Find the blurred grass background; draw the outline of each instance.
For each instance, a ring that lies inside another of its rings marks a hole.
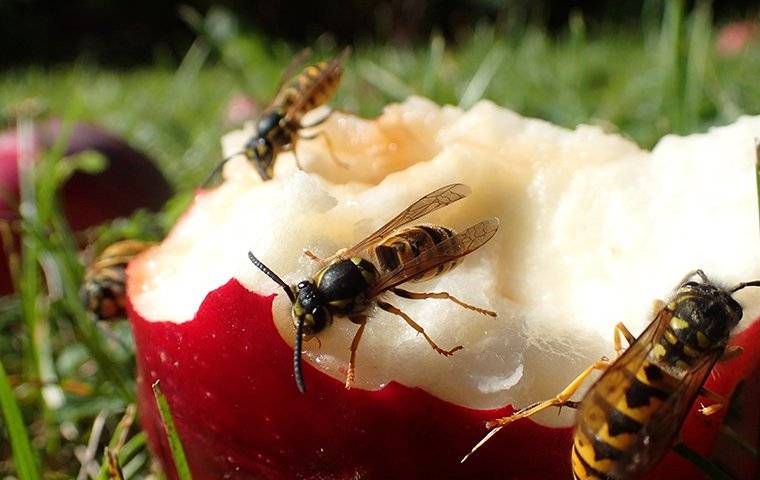
[[[60,12],[62,28],[56,29],[55,9],[36,19],[26,3],[11,2],[0,5],[0,23],[11,47],[0,76],[0,101],[7,126],[13,124],[18,105],[33,97],[52,116],[96,123],[121,136],[154,159],[179,193],[195,188],[220,156],[219,137],[244,119],[252,103],[267,104],[284,66],[302,46],[313,46],[316,58],[328,58],[348,42],[355,46],[333,106],[365,116],[378,115],[385,104],[415,94],[468,108],[484,97],[518,112],[572,128],[580,123],[595,123],[628,136],[649,148],[664,134],[704,131],[712,125],[728,124],[742,114],[760,114],[760,43],[757,37],[757,11],[740,1],[718,6],[706,1],[650,0],[641,2],[590,2],[583,8],[557,2],[478,2],[462,5],[443,2],[409,13],[394,2],[379,3],[351,26],[341,16],[331,28],[329,12],[296,11],[261,7],[260,16],[230,6],[199,4],[192,7],[138,2],[132,10],[160,10],[170,21],[161,38],[122,38],[119,20],[105,14],[95,32],[71,30],[69,12]],[[22,211],[23,250],[17,294],[0,298],[0,468],[1,478],[88,478],[82,458],[100,464],[104,445],[117,445],[126,477],[161,476],[151,469],[144,437],[135,426],[126,438],[134,392],[132,343],[126,321],[97,328],[85,314],[76,296],[83,271],[74,238],[62,219],[55,193],[64,177],[55,173],[62,146],[47,153],[21,199],[33,208]],[[298,15],[312,16],[312,23],[287,22]],[[83,6],[97,21],[97,1]],[[132,13],[123,23],[137,22]],[[142,226],[145,216],[132,220]],[[356,2],[351,9],[368,8]],[[61,51],[52,54],[59,40]]]

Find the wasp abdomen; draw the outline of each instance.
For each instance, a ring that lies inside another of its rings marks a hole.
[[[419,225],[402,229],[375,247],[375,255],[378,261],[381,271],[386,272],[393,271],[415,258],[424,252],[433,249],[437,245],[456,234],[452,229],[437,225]],[[429,280],[450,271],[461,262],[461,258],[443,263],[432,269],[421,273],[409,280],[411,282],[420,282]]]
[[[650,361],[644,361],[635,372],[624,368],[618,381],[597,383],[585,398],[589,405],[582,416],[578,418],[571,457],[572,466],[575,478],[583,480],[590,479],[625,479],[619,473],[624,471],[639,447],[636,443],[637,437],[648,422],[665,404],[682,382]]]
[[[298,102],[302,102],[297,111],[292,113],[293,118],[297,118],[309,111],[327,102],[337,89],[343,72],[343,68],[336,68],[329,72],[330,65],[326,62],[321,62],[315,65],[307,67],[302,73],[293,78],[283,92],[281,105],[285,111]]]

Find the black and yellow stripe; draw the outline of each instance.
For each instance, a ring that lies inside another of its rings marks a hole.
[[[646,359],[635,371],[623,368],[621,377],[609,382],[601,382],[590,391],[584,402],[590,402],[583,416],[578,419],[571,458],[574,476],[579,480],[594,479],[616,479],[612,472],[619,470],[619,463],[631,458],[631,448],[635,448],[636,436],[665,403],[678,387],[679,381],[654,363]]]
[[[322,62],[306,68],[291,80],[278,96],[279,100],[273,107],[287,112],[292,119],[297,120],[305,113],[325,103],[334,93],[340,81],[344,69],[338,68],[328,72],[331,66],[328,62]],[[291,111],[292,106],[301,102],[297,111]]]
[[[581,480],[594,479],[619,479],[614,473],[624,471],[624,462],[630,462],[639,446],[636,442],[637,436],[675,393],[682,381],[681,377],[711,349],[719,339],[710,337],[709,332],[703,331],[700,322],[704,316],[706,298],[683,289],[663,311],[667,324],[663,326],[660,335],[654,338],[652,348],[643,352],[646,357],[631,358],[630,365],[623,365],[615,371],[615,377],[604,375],[589,391],[584,401],[588,403],[577,423],[571,457],[574,478]],[[723,304],[716,303],[716,308]]]
[[[452,229],[437,225],[419,225],[402,229],[376,246],[374,250],[381,272],[391,272],[406,264],[421,254],[432,249],[437,245],[456,234]],[[422,272],[408,281],[412,282],[422,282],[444,274],[451,270],[461,263],[461,259],[457,259],[441,264],[430,270]]]

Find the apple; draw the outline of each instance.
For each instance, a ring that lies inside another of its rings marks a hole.
[[[128,309],[136,342],[141,420],[152,448],[174,479],[171,457],[150,386],[159,379],[171,407],[194,478],[338,479],[407,478],[568,478],[573,413],[570,409],[542,414],[504,429],[464,464],[459,461],[486,432],[484,422],[557,393],[590,363],[604,355],[613,357],[612,328],[620,320],[638,335],[652,319],[651,304],[657,298],[667,299],[686,273],[702,267],[713,280],[728,285],[760,277],[760,256],[754,139],[760,131],[760,117],[748,118],[699,136],[664,138],[650,153],[619,136],[585,125],[571,131],[482,102],[466,112],[413,97],[370,121],[337,112],[323,127],[347,169],[335,165],[321,140],[299,142],[298,154],[305,171],[298,171],[291,153],[279,155],[273,181],[262,183],[252,166],[239,155],[224,167],[225,182],[214,190],[202,191],[162,244],[140,255],[128,268]],[[468,303],[498,312],[498,318],[486,317],[441,300],[405,300],[387,295],[386,300],[405,310],[443,347],[465,345],[452,357],[439,356],[405,322],[373,308],[358,350],[354,389],[343,388],[349,347],[357,326],[339,317],[314,340],[304,344],[306,395],[299,393],[293,381],[291,304],[278,286],[247,261],[249,250],[291,285],[315,273],[319,265],[301,254],[305,248],[324,258],[366,236],[425,193],[455,181],[471,186],[472,195],[421,220],[462,229],[484,218],[499,216],[502,225],[494,238],[446,275],[408,288],[418,291],[447,291]],[[744,355],[719,366],[707,386],[725,396],[758,364],[760,332],[760,292],[755,287],[735,294],[745,311],[734,342],[745,347]],[[682,432],[686,443],[704,456],[710,453],[723,415],[699,416],[696,404]],[[698,470],[671,453],[649,478],[699,479]],[[251,127],[223,138],[228,155],[241,150]]]
[[[80,122],[73,125],[65,150],[65,156],[90,150],[98,152],[109,161],[106,169],[96,174],[76,171],[63,186],[61,193],[61,203],[67,220],[72,229],[76,231],[105,222],[112,219],[129,215],[139,207],[158,211],[172,195],[172,188],[153,161],[118,137],[95,125]],[[0,132],[0,187],[4,193],[0,197],[0,214],[6,222],[18,219],[17,205],[19,192],[18,177],[18,163],[19,147],[16,128]],[[52,147],[62,132],[62,121],[55,119],[34,125],[33,153]],[[5,255],[0,255],[0,295],[13,291]]]

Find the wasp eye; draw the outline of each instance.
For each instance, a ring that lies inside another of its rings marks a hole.
[[[315,310],[313,314],[314,322],[314,329],[315,333],[320,331],[324,329],[330,322],[332,318],[329,309],[323,306]]]

